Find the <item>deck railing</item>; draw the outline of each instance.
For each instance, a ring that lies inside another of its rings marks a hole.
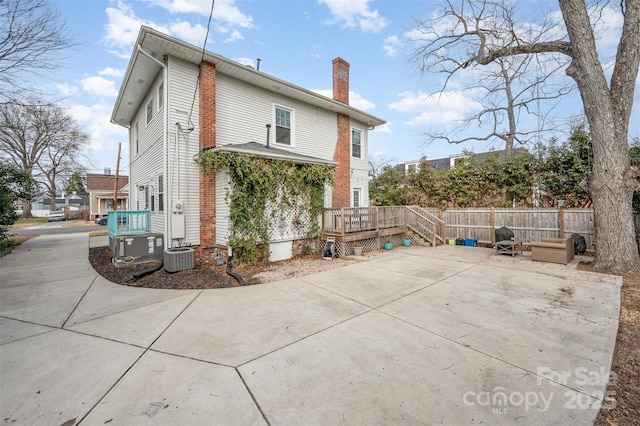
[[[116,235],[134,232],[150,232],[151,228],[150,217],[150,211],[146,210],[142,211],[123,211],[120,210],[108,212],[107,226],[109,235]]]
[[[392,206],[390,207],[371,207],[351,208],[325,209],[323,216],[323,232],[333,234],[348,234],[392,228],[402,226],[406,226],[406,216],[404,206]]]
[[[344,241],[354,241],[358,240],[358,234],[365,239],[377,236],[383,237],[411,231],[422,239],[434,245],[444,242],[444,222],[426,210],[416,206],[382,206],[378,207],[343,208],[335,209],[325,209],[323,216],[323,235],[342,237]],[[399,231],[394,233],[394,227]]]

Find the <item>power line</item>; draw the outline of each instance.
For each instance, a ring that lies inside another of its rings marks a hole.
[[[212,18],[214,8],[215,0],[212,0],[211,5],[210,14],[208,20],[207,28],[202,50],[201,61],[200,61],[198,74],[196,84],[194,91],[190,112],[188,118],[188,123],[189,127],[193,127],[191,120],[192,115],[194,107],[201,74],[202,66],[202,62],[203,62],[206,50],[206,45],[210,29],[210,25]]]

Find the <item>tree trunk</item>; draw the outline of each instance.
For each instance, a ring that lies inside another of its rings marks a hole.
[[[23,200],[23,211],[21,217],[25,219],[29,218],[33,218],[33,216],[31,212],[32,206],[32,201],[30,200]]]
[[[616,63],[616,72],[623,72],[631,85],[631,98],[614,93],[615,82],[612,78],[612,91],[608,86],[597,55],[594,37],[584,1],[580,0],[560,0],[560,5],[571,42],[572,62],[566,73],[575,80],[578,85],[591,131],[593,151],[593,166],[588,188],[594,206],[596,253],[594,264],[595,269],[623,272],[640,269],[640,261],[633,222],[632,201],[633,191],[637,183],[631,172],[627,140],[630,107],[624,106],[633,104],[633,87],[638,70],[638,61],[627,61],[627,69],[619,69],[620,63]],[[639,15],[637,2],[627,2],[627,6],[625,25],[630,14]],[[635,46],[631,43],[631,52],[621,52],[638,55],[637,35]],[[621,41],[616,62],[620,61],[621,49],[625,49]],[[621,90],[629,90],[625,85]]]

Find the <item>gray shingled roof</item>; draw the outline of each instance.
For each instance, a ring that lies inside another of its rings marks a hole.
[[[249,155],[254,155],[274,159],[288,161],[300,164],[318,164],[337,165],[336,162],[316,157],[299,154],[282,149],[264,145],[256,142],[250,142],[242,144],[235,144],[219,145],[211,149],[214,150],[243,153]]]

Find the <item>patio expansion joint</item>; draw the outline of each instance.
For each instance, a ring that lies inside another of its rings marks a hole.
[[[267,356],[283,349],[296,344],[316,335],[348,322],[354,319],[362,316],[376,309],[370,308],[362,312],[349,317],[321,329],[315,331],[276,348],[246,361],[244,361],[235,366],[236,369],[259,359]]]
[[[121,314],[130,311],[142,308],[151,306],[162,303],[188,295],[186,294],[179,294],[165,299],[156,301],[149,303],[144,304],[130,308],[116,311],[97,317],[92,318],[88,320],[72,324],[74,325],[79,324],[86,324],[98,320],[110,317],[111,316]],[[199,290],[199,292],[195,295],[193,300],[188,304],[191,304],[200,294],[204,290]],[[71,316],[71,314],[67,320],[68,321]],[[183,312],[182,310],[179,315]]]
[[[80,424],[104,399],[123,379],[142,358],[147,352],[151,351],[151,347],[166,331],[191,305],[202,293],[205,290],[200,290],[196,296],[189,303],[159,334],[147,347],[141,347],[136,345],[120,342],[119,343],[126,344],[130,346],[143,348],[143,350],[136,360],[114,381],[113,385],[108,388],[101,397],[97,399],[96,403],[91,407],[77,423]],[[104,340],[115,341],[112,339],[96,336],[92,336]],[[79,334],[86,334],[79,332],[75,332]],[[69,332],[73,330],[65,330]],[[172,354],[166,354],[170,355],[177,356]]]
[[[8,319],[14,321],[20,322],[26,324],[49,328],[49,330],[27,336],[1,344],[4,345],[20,341],[31,338],[31,337],[40,336],[60,329],[59,327],[43,324],[36,323],[31,321],[27,321],[22,319],[14,318],[4,315],[0,315],[0,318]]]
[[[523,371],[528,375],[534,376],[538,380],[540,378],[550,383],[562,386],[563,388],[583,394],[591,398],[604,402],[603,398],[596,397],[586,391],[575,388],[563,383],[538,374],[524,367],[518,365],[475,348],[471,347],[470,345],[459,342],[448,337],[422,327],[388,313],[375,309],[375,311],[394,319],[402,322],[410,326],[443,339],[471,351],[478,353],[498,362],[502,363]]]
[[[84,292],[72,310],[59,328],[64,329],[64,328],[66,324],[82,302],[89,291],[93,286],[95,282],[99,275],[97,274],[96,274],[91,282],[91,283]]]
[[[234,369],[241,382],[248,393],[250,397],[253,402],[267,425],[271,426],[271,424],[257,399],[251,389],[246,382],[244,378],[236,366]]]

